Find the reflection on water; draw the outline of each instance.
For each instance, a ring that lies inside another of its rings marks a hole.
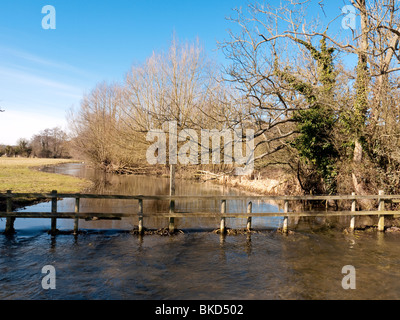
[[[172,237],[149,236],[141,238],[125,233],[110,231],[88,233],[75,238],[69,235],[62,235],[52,238],[46,234],[23,231],[14,237],[0,237],[0,299],[230,299],[400,299],[400,263],[398,246],[399,235],[385,235],[385,239],[379,244],[376,234],[364,234],[351,237],[337,233],[309,234],[297,234],[287,237],[270,231],[252,235],[250,240],[246,235],[226,237],[222,242],[219,235],[206,232],[194,232]],[[41,267],[52,264],[57,270],[57,289],[48,291],[41,289]],[[341,286],[342,277],[341,270],[344,265],[354,265],[357,272],[357,290],[345,291]]]
[[[42,222],[20,222],[16,223],[17,234],[13,236],[0,235],[0,299],[400,299],[400,251],[398,247],[400,235],[394,233],[382,234],[363,232],[344,234],[336,230],[314,231],[307,228],[287,236],[268,230],[253,234],[223,237],[214,233],[191,229],[174,237],[149,236],[139,237],[117,228],[113,230],[99,227],[94,221],[86,232],[76,237],[69,235],[49,236],[46,231],[49,227]],[[153,180],[145,177],[135,184],[133,176],[130,184],[124,179],[108,177],[103,182],[101,193],[137,194],[140,187],[145,195],[153,192],[152,185],[158,180],[156,187],[158,194],[168,194],[168,179]],[[219,186],[182,183],[177,189],[181,194],[208,193],[234,193]],[[53,265],[56,270],[57,290],[43,290],[41,286],[41,268],[46,265]],[[341,285],[343,277],[341,270],[346,264],[356,267],[356,290],[344,290]],[[74,174],[86,176],[92,171],[79,166],[72,166]],[[89,202],[85,204],[87,210],[103,205]],[[60,201],[60,205],[70,210],[68,202]],[[131,204],[125,204],[125,210],[131,210]],[[127,222],[119,222],[129,230]],[[191,228],[198,227],[197,221]]]
[[[94,187],[87,192],[101,194],[140,195],[169,195],[169,178],[140,176],[124,176],[109,174],[89,168],[81,164],[64,164],[59,166],[45,168],[47,172],[68,174],[89,179],[94,182]],[[80,220],[80,229],[113,229],[132,230],[137,223],[138,201],[132,200],[86,199],[80,199],[80,212],[113,212],[132,213],[134,218],[117,221],[99,221],[91,222]],[[183,180],[176,180],[176,195],[239,195],[244,193],[240,191],[210,183],[200,183]],[[211,200],[187,200],[183,201],[176,201],[175,208],[177,212],[204,212],[208,211],[219,212],[220,208],[220,202]],[[216,229],[219,225],[218,218],[175,218],[177,228],[188,229]],[[253,218],[253,226],[261,228],[278,228],[282,222],[282,218],[269,217],[267,218]],[[144,212],[168,212],[170,202],[146,200],[144,204]],[[152,228],[160,228],[168,226],[166,219],[145,217],[144,222],[145,227]],[[247,204],[243,201],[227,201],[227,212],[246,212]],[[75,199],[65,199],[58,202],[58,212],[74,212]],[[258,200],[253,205],[254,212],[278,211],[278,207]],[[243,228],[247,225],[245,219],[227,219],[228,226],[234,228]],[[28,211],[51,211],[50,203],[43,203],[24,209]],[[73,222],[69,220],[59,220],[57,225],[60,230],[73,229]],[[18,229],[31,226],[31,220],[17,219],[15,226]],[[50,221],[36,221],[36,224],[50,226]]]

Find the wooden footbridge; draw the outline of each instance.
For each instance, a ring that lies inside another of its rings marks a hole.
[[[55,190],[50,193],[15,193],[9,191],[0,194],[0,200],[6,201],[6,212],[0,212],[0,218],[6,218],[5,234],[14,232],[14,222],[16,218],[51,218],[51,233],[56,235],[57,219],[74,219],[74,233],[78,234],[79,219],[88,219],[92,218],[105,219],[113,219],[132,218],[137,219],[139,234],[144,232],[144,217],[163,217],[168,218],[168,228],[171,233],[175,231],[175,218],[183,217],[187,218],[194,217],[214,217],[220,220],[219,228],[223,234],[226,230],[226,218],[247,218],[246,228],[250,231],[253,217],[283,217],[282,233],[288,233],[288,220],[295,217],[322,217],[345,216],[351,217],[349,229],[354,230],[356,216],[378,216],[378,231],[385,231],[385,216],[399,215],[400,211],[386,210],[385,203],[400,203],[400,195],[386,195],[381,190],[378,195],[349,195],[317,196],[311,195],[301,196],[188,196],[170,195],[166,196],[120,195],[110,195],[57,193]],[[104,199],[137,200],[137,211],[128,213],[80,212],[80,199]],[[317,202],[340,201],[348,201],[350,210],[333,211],[328,209],[321,211],[314,210],[310,211],[300,211],[291,210],[290,202],[306,202],[319,201]],[[181,212],[175,211],[175,201],[183,202],[195,200],[210,200],[219,201],[221,209],[217,213],[211,210],[203,212]],[[19,198],[31,198],[51,201],[51,212],[29,212],[13,211],[13,201]],[[283,212],[253,212],[252,203],[258,200],[283,204]],[[143,202],[151,200],[156,201],[169,201],[169,210],[165,212],[144,212]],[[75,208],[73,212],[58,212],[57,207],[57,199],[75,198]],[[234,200],[246,201],[247,207],[246,212],[234,213],[227,212],[227,202]],[[372,210],[356,211],[357,202],[366,200],[376,203],[376,208]]]

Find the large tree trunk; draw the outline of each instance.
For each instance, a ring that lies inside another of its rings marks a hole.
[[[361,23],[361,34],[358,57],[359,61],[358,62],[356,84],[356,96],[354,109],[355,125],[353,169],[352,177],[354,189],[358,194],[365,194],[365,188],[359,177],[360,165],[363,159],[363,147],[361,143],[364,131],[368,107],[368,88],[369,84],[368,63],[368,19],[365,0],[355,0],[353,3],[360,13]]]

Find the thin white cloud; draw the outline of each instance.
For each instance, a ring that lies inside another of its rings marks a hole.
[[[38,65],[53,68],[66,71],[82,76],[89,78],[93,78],[94,76],[88,72],[72,65],[67,63],[62,62],[58,62],[49,59],[45,59],[34,54],[8,47],[0,46],[0,55],[3,54],[24,60],[25,62],[29,62]]]
[[[7,77],[7,80],[11,78],[17,80],[21,84],[28,84],[42,86],[50,87],[51,88],[63,90],[71,92],[81,92],[80,88],[76,87],[57,81],[47,78],[42,77],[20,70],[16,68],[13,69],[4,67],[0,67],[0,75]]]

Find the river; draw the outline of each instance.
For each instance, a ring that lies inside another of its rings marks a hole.
[[[241,300],[332,299],[400,299],[400,251],[398,247],[400,235],[395,233],[379,234],[375,232],[357,231],[353,234],[346,234],[338,229],[303,227],[297,227],[295,234],[285,235],[275,232],[282,222],[280,218],[255,219],[253,225],[258,232],[249,235],[221,236],[211,231],[219,226],[217,220],[200,218],[193,220],[178,219],[177,227],[183,229],[185,233],[170,237],[154,235],[141,237],[128,233],[138,221],[133,220],[80,222],[81,233],[76,237],[66,232],[53,237],[47,233],[51,222],[44,219],[16,219],[15,226],[17,233],[11,236],[0,235],[0,299],[121,299],[148,300],[237,299]],[[121,176],[100,173],[81,164],[65,164],[48,169],[48,171],[88,178],[95,181],[95,188],[90,192],[124,194],[169,194],[168,179],[159,177]],[[238,191],[209,183],[199,183],[187,181],[177,181],[176,194],[192,195],[242,194]],[[82,211],[111,210],[137,212],[137,202],[92,200],[82,200]],[[44,276],[41,269],[47,265],[54,266],[56,273],[56,290],[44,290],[41,283]],[[342,267],[354,265],[356,289],[345,290],[342,286]],[[145,227],[159,228],[167,226],[165,219],[150,219],[145,222]],[[280,210],[275,205],[261,202],[253,205],[254,210],[261,211]],[[59,210],[73,211],[73,198],[58,201]],[[62,231],[72,230],[73,222],[68,220],[58,220],[57,228]],[[40,203],[24,210],[50,211],[50,203]],[[243,228],[246,221],[228,219],[227,227]],[[164,210],[165,204],[145,203],[145,209]],[[229,203],[228,210],[243,210],[245,204]],[[214,204],[200,201],[189,205],[201,208]],[[0,228],[4,231],[5,219],[0,222]]]

